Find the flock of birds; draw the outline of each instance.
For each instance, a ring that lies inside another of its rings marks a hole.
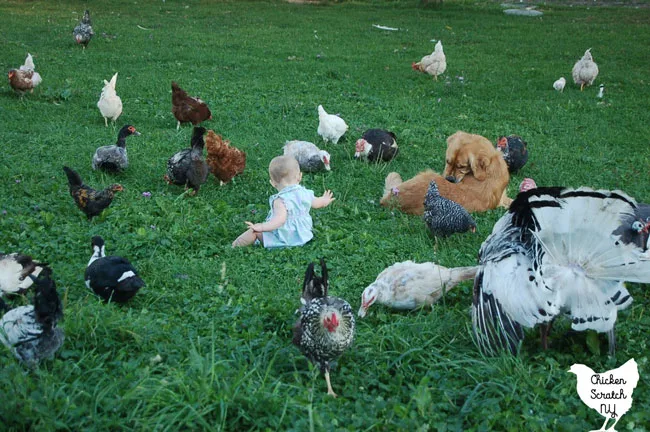
[[[480,349],[489,354],[505,350],[516,354],[524,335],[523,328],[540,325],[544,348],[553,321],[560,315],[568,315],[575,330],[591,329],[609,334],[611,355],[615,348],[614,327],[617,312],[633,301],[623,282],[650,283],[650,208],[619,191],[539,187],[526,178],[508,212],[498,222],[481,247],[477,267],[448,268],[432,263],[401,262],[388,267],[363,291],[358,316],[363,318],[374,303],[405,310],[433,304],[448,290],[465,280],[474,279],[473,326]],[[0,309],[6,312],[0,320],[0,342],[9,347],[17,358],[31,367],[54,354],[64,341],[63,331],[56,326],[64,314],[49,264],[35,261],[29,255],[0,253]],[[190,145],[168,158],[165,180],[189,189],[189,193],[196,194],[211,172],[223,185],[245,170],[246,154],[214,132],[198,125],[212,116],[207,103],[189,94],[172,81],[172,112],[179,128],[184,122],[194,125]],[[299,318],[294,327],[293,343],[324,373],[329,395],[336,396],[329,379],[330,364],[353,343],[356,322],[349,302],[329,295],[326,262],[320,259],[321,276],[316,276],[313,262],[308,265],[303,285]],[[119,256],[106,256],[104,240],[97,235],[91,239],[92,254],[86,268],[85,281],[88,288],[105,301],[127,302],[145,285],[132,263]],[[434,236],[444,236],[477,229],[471,215],[456,203],[441,196],[434,181],[425,196],[423,221]],[[115,183],[99,191],[85,184],[75,169],[64,166],[71,197],[89,220],[106,209],[123,186]],[[400,154],[395,133],[382,129],[369,129],[355,142],[355,157],[372,162],[388,162]],[[141,135],[132,124],[121,127],[115,144],[97,148],[92,158],[92,169],[110,172],[128,170],[127,137]],[[331,169],[330,154],[309,141],[287,140],[282,153],[294,156],[305,173]],[[123,105],[116,91],[117,73],[105,83],[97,104],[106,126],[120,117]],[[527,143],[515,135],[499,138],[497,144],[512,173],[522,168],[528,159]],[[8,73],[10,86],[22,96],[43,81],[29,53],[23,66]],[[336,144],[349,128],[340,116],[328,113],[318,105],[318,134],[324,142]],[[433,53],[412,64],[412,69],[437,77],[444,73],[447,65],[442,43],[438,40]],[[573,68],[573,80],[581,89],[593,83],[599,72],[589,49]],[[73,31],[75,41],[86,49],[94,34],[88,10]],[[2,298],[6,295],[22,293],[34,286],[34,304],[10,309]],[[552,87],[561,92],[567,81],[561,77]]]

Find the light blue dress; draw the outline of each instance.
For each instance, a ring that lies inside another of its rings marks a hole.
[[[273,204],[276,199],[281,198],[287,210],[287,219],[284,225],[273,231],[262,233],[264,247],[268,248],[294,246],[299,246],[303,245],[313,238],[313,223],[310,214],[311,204],[315,196],[313,191],[305,188],[299,184],[285,187],[279,193],[272,195],[269,199],[269,204],[271,209],[266,219],[268,222],[273,216]]]

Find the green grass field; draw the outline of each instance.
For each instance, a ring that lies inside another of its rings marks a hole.
[[[584,363],[598,371],[614,368],[634,356],[641,376],[633,406],[618,425],[618,430],[650,431],[649,287],[630,284],[635,303],[619,315],[617,360],[607,358],[607,338],[568,333],[568,323],[556,324],[549,351],[542,352],[537,331],[531,330],[518,358],[480,356],[470,334],[471,282],[462,283],[431,308],[402,314],[377,305],[358,323],[355,343],[332,370],[332,383],[340,398],[327,397],[323,378],[290,342],[306,264],[324,255],[330,270],[331,294],[346,298],[357,311],[362,290],[387,266],[404,260],[432,261],[448,267],[474,265],[479,247],[504,209],[475,214],[478,232],[441,239],[429,237],[421,219],[379,207],[385,174],[395,169],[407,178],[426,168],[444,169],[445,137],[460,129],[495,140],[500,135],[519,134],[529,143],[530,161],[511,181],[508,194],[513,197],[522,178],[533,177],[538,184],[619,188],[643,202],[649,202],[650,9],[544,6],[542,19],[504,16],[498,4],[446,1],[441,8],[417,8],[418,1],[302,5],[277,2],[143,1],[9,1],[0,2],[1,65],[4,71],[20,66],[30,51],[44,83],[21,101],[5,80],[0,90],[0,251],[20,251],[51,263],[65,308],[65,343],[54,359],[29,372],[4,349],[0,350],[0,430],[161,430],[370,430],[585,431],[599,426],[603,419],[580,401],[575,390],[575,376],[566,372],[573,363]],[[332,172],[305,176],[302,183],[319,195],[328,187],[338,199],[327,209],[313,210],[316,238],[304,247],[284,250],[230,249],[231,241],[245,229],[244,220],[262,222],[268,210],[268,163],[289,139],[311,140],[332,153]],[[211,105],[213,120],[203,123],[248,153],[246,172],[222,188],[212,176],[196,197],[181,196],[183,189],[163,182],[167,158],[190,143],[191,126],[177,131],[170,103],[172,79]],[[85,289],[83,278],[92,235],[104,236],[108,253],[128,257],[148,284],[128,305],[104,304]],[[117,129],[106,127],[96,105],[104,81],[116,73],[124,110],[116,125],[134,124],[143,136],[128,138],[130,168],[123,174],[112,176],[91,170],[91,157],[97,146],[115,143]],[[69,195],[63,164],[73,167],[94,187],[119,182],[126,188],[103,215],[88,222]],[[371,126],[395,131],[402,152],[389,164],[371,165],[353,160],[354,141]],[[337,145],[323,145],[316,132],[318,104],[346,119],[351,129]],[[409,67],[434,49],[432,39],[442,39],[449,67],[438,83]],[[590,46],[601,71],[594,86],[580,92],[570,80],[572,66]],[[72,29],[89,6],[96,35],[85,52],[73,42]],[[563,93],[554,92],[551,84],[562,75],[569,81]],[[393,32],[374,29],[372,23],[401,29]],[[598,84],[606,85],[603,101],[596,98]],[[23,305],[31,301],[31,293],[11,302]]]

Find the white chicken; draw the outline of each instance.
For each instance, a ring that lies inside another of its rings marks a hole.
[[[33,261],[31,256],[15,253],[9,254],[0,254],[0,298],[5,294],[15,294],[20,293],[28,289],[34,282],[26,276],[31,275],[38,276],[45,264]]]
[[[561,77],[553,83],[553,87],[556,91],[563,92],[563,90],[566,84],[566,79],[563,77]]]
[[[575,374],[577,378],[576,388],[578,395],[584,404],[599,412],[601,416],[605,417],[605,421],[599,431],[617,432],[614,428],[624,414],[631,408],[633,400],[632,395],[639,379],[638,366],[634,359],[630,359],[620,367],[603,373],[596,373],[586,365],[580,364],[573,364],[568,372]],[[604,429],[610,419],[616,420],[609,428]]]
[[[377,303],[399,310],[411,310],[424,305],[431,305],[440,299],[444,293],[456,286],[461,281],[474,278],[478,267],[470,267],[448,268],[438,265],[432,262],[418,263],[411,261],[407,261],[394,264],[381,272],[374,282],[363,291],[361,306],[358,312],[359,317],[363,318],[372,304]]]
[[[32,55],[28,52],[25,63],[18,69],[22,71],[33,72],[31,79],[32,79],[33,88],[37,86],[42,82],[42,78],[40,74],[35,71],[35,66]]]
[[[327,151],[321,150],[314,144],[310,142],[297,140],[292,140],[286,142],[283,148],[283,154],[292,156],[298,161],[301,171],[306,172],[314,172],[322,170],[330,171],[330,155]]]
[[[319,125],[317,131],[318,135],[322,137],[325,142],[331,141],[332,143],[336,144],[343,135],[344,135],[348,128],[348,126],[344,120],[337,115],[329,114],[325,111],[322,105],[318,105]]]
[[[444,73],[446,69],[446,58],[441,41],[438,41],[435,46],[433,54],[423,57],[419,62],[411,64],[413,69],[421,72],[425,72],[433,76],[436,81],[438,76]]]
[[[118,73],[116,72],[108,83],[105,79],[104,81],[104,86],[101,93],[100,98],[97,104],[101,114],[104,118],[105,122],[105,126],[107,126],[107,119],[111,119],[114,123],[121,114],[122,112],[122,103],[121,98],[117,95],[115,90]]]
[[[574,66],[572,70],[572,76],[575,84],[580,85],[581,92],[584,89],[585,85],[590,86],[594,81],[598,75],[599,71],[597,64],[593,60],[590,50],[591,48],[586,50],[583,56]]]
[[[616,343],[614,329],[618,312],[632,304],[632,298],[622,282],[650,283],[650,260],[645,254],[644,238],[648,225],[635,219],[644,213],[634,199],[619,191],[594,190],[589,188],[538,187],[519,194],[506,214],[496,223],[491,234],[482,245],[479,254],[479,269],[475,279],[472,317],[475,335],[481,350],[489,354],[503,350],[516,353],[524,337],[523,328],[541,325],[542,346],[546,348],[550,326],[556,317],[566,314],[570,318],[572,328],[577,331],[593,330],[608,334],[610,356],[614,355]]]

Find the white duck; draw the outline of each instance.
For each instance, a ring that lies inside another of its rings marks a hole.
[[[318,135],[322,137],[325,142],[332,141],[335,145],[340,138],[344,135],[348,128],[348,126],[343,119],[336,115],[328,114],[321,105],[318,106],[319,120],[319,125],[317,131]]]
[[[117,95],[115,90],[118,73],[115,73],[109,82],[104,79],[104,85],[97,105],[101,113],[105,120],[105,124],[107,127],[107,119],[111,119],[114,123],[121,114],[122,112],[122,103],[121,98]]]
[[[5,294],[15,294],[20,293],[28,289],[34,282],[26,276],[31,275],[37,276],[41,271],[44,264],[33,261],[30,256],[16,253],[10,254],[0,254],[0,298]]]
[[[327,151],[321,150],[314,144],[310,142],[297,140],[292,140],[286,142],[283,148],[284,155],[288,155],[292,156],[298,161],[301,171],[306,172],[315,172],[324,169],[330,172],[330,155]]]
[[[574,66],[572,70],[572,75],[574,82],[580,86],[581,91],[583,90],[585,85],[590,86],[594,81],[598,75],[599,71],[597,64],[593,60],[590,50],[591,48],[586,50],[583,56]]]
[[[42,78],[39,73],[35,71],[35,65],[33,61],[32,55],[28,52],[24,65],[20,66],[19,70],[24,71],[33,72],[32,79],[33,88],[37,86],[42,82]]]
[[[409,310],[425,305],[432,305],[447,291],[453,288],[461,281],[474,278],[479,267],[471,267],[447,268],[436,264],[432,262],[418,263],[411,261],[405,261],[391,266],[382,271],[374,282],[366,288],[362,294],[362,303],[358,313],[359,317],[363,318],[372,304],[377,303],[396,309]]]

